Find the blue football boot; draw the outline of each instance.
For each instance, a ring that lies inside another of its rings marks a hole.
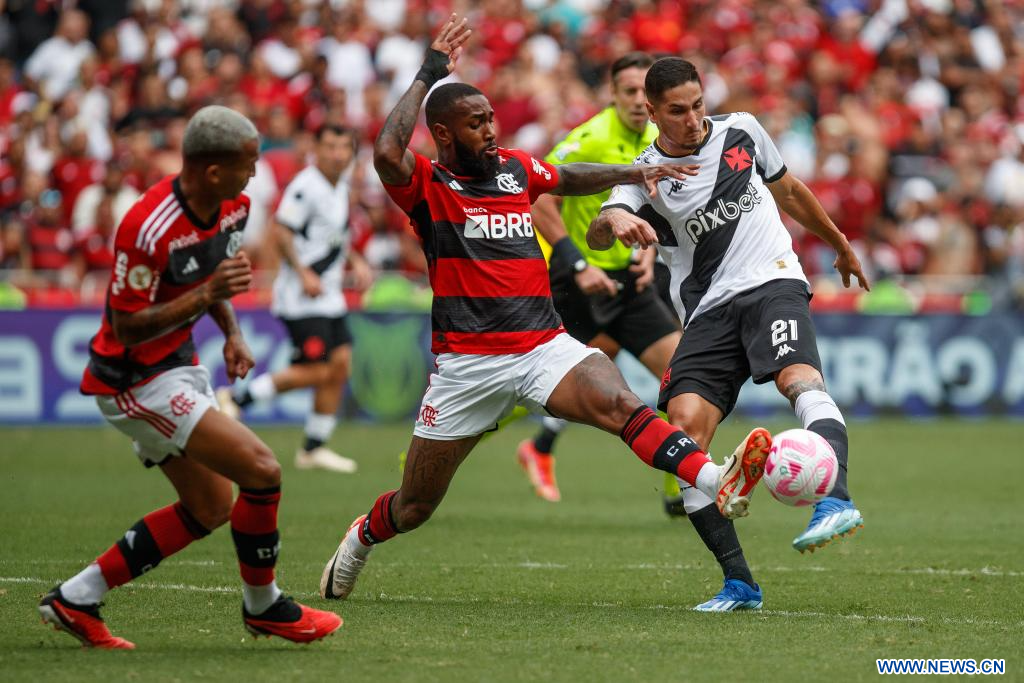
[[[808,550],[813,553],[815,549],[823,547],[832,541],[844,536],[853,534],[857,530],[863,527],[864,521],[862,515],[852,502],[832,497],[826,497],[816,504],[814,512],[805,531],[795,539],[792,544],[794,548],[802,553]]]
[[[708,601],[693,607],[694,611],[707,612],[745,610],[761,610],[763,603],[762,591],[758,585],[751,587],[743,581],[738,579],[726,579],[721,591]]]

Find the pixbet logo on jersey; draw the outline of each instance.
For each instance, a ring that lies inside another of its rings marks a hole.
[[[495,214],[481,213],[466,216],[464,236],[468,238],[483,239],[508,239],[516,237],[533,237],[532,215],[528,212],[522,213]]]
[[[694,244],[698,243],[702,236],[712,231],[730,221],[737,219],[741,214],[750,211],[762,201],[753,185],[749,183],[742,195],[733,201],[725,201],[720,197],[715,204],[707,208],[699,209],[684,225],[686,231]]]

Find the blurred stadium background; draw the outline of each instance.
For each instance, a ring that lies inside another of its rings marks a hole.
[[[135,196],[158,178],[178,170],[181,133],[189,114],[204,104],[222,102],[252,116],[263,134],[263,154],[248,190],[254,207],[246,232],[247,248],[259,265],[259,287],[236,301],[262,367],[286,363],[287,338],[265,311],[277,259],[265,228],[283,187],[304,164],[314,128],[328,120],[356,128],[362,141],[352,201],[353,242],[379,274],[370,292],[348,292],[356,315],[356,367],[346,411],[366,418],[400,418],[415,409],[428,365],[424,261],[398,209],[388,201],[370,162],[370,144],[393,103],[412,79],[434,27],[453,9],[468,14],[476,30],[457,75],[482,87],[496,107],[501,143],[543,155],[568,131],[608,103],[607,65],[629,49],[687,56],[702,69],[709,112],[754,111],[775,137],[791,171],[807,182],[857,249],[875,284],[871,294],[843,289],[832,271],[830,249],[794,226],[794,240],[815,288],[828,381],[838,400],[854,413],[1024,413],[1024,92],[1024,3],[980,0],[677,1],[567,0],[489,0],[475,3],[413,0],[109,0],[0,0],[0,306],[3,328],[0,421],[95,421],[97,412],[75,389],[109,276],[111,234]],[[294,420],[305,412],[305,398],[290,396],[254,419]],[[740,409],[754,414],[781,407],[770,389],[745,391]],[[203,343],[203,362],[219,365],[219,343]],[[432,155],[430,136],[421,129],[413,145]]]
[[[868,526],[859,538],[805,559],[787,546],[805,519],[764,499],[742,532],[755,571],[767,587],[766,613],[747,619],[708,620],[686,610],[718,589],[718,572],[687,525],[666,529],[656,482],[609,436],[574,428],[560,446],[563,504],[532,501],[512,454],[532,426],[516,424],[468,460],[435,523],[380,553],[344,614],[347,635],[274,668],[283,679],[349,673],[349,678],[645,680],[720,680],[737,674],[719,644],[739,641],[759,648],[757,676],[790,680],[808,675],[808,643],[843,643],[842,656],[813,656],[814,674],[848,681],[871,676],[874,656],[964,656],[1019,657],[1022,551],[1019,506],[1024,377],[1024,4],[1018,0],[481,0],[0,0],[0,466],[4,528],[0,567],[0,667],[15,680],[37,677],[110,680],[112,659],[84,659],[25,620],[42,591],[94,553],[124,521],[168,495],[164,483],[135,465],[126,440],[101,424],[94,402],[77,391],[109,278],[111,237],[121,216],[145,187],[178,169],[181,135],[189,114],[207,103],[224,103],[252,116],[264,136],[245,245],[259,266],[259,285],[234,303],[261,370],[285,365],[290,348],[283,329],[266,311],[276,260],[266,229],[280,193],[307,158],[315,128],[327,120],[356,128],[362,139],[351,212],[354,243],[378,273],[373,289],[349,292],[356,356],[342,423],[332,446],[361,462],[356,477],[296,471],[285,461],[283,577],[299,596],[310,598],[322,563],[344,525],[397,479],[397,464],[432,363],[423,258],[372,169],[369,145],[418,67],[433,30],[452,9],[468,15],[475,31],[457,74],[490,95],[500,126],[500,142],[540,154],[609,102],[607,66],[628,49],[682,55],[700,66],[710,113],[753,111],[776,139],[790,169],[808,184],[856,247],[875,285],[870,295],[841,288],[827,248],[794,227],[794,241],[815,287],[814,306],[827,383],[851,419],[852,483]],[[267,677],[267,660],[238,645],[236,574],[229,544],[220,537],[111,596],[111,622],[145,647],[116,676],[152,679]],[[779,429],[794,425],[788,405],[770,385],[746,388],[715,454],[760,419]],[[288,452],[309,406],[301,393],[249,413],[261,436],[280,452]],[[196,329],[202,362],[220,373],[221,340],[209,320]],[[646,400],[657,387],[623,355],[624,371]],[[413,144],[432,157],[430,137],[421,129]]]

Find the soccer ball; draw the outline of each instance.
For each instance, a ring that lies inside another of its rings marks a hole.
[[[780,433],[773,437],[772,445],[765,462],[763,480],[770,493],[777,500],[789,506],[806,506],[815,504],[828,495],[834,486],[838,470],[838,463],[833,449],[823,437],[816,433],[802,429],[791,429]]]

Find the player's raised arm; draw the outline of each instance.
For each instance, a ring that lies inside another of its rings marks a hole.
[[[465,42],[471,33],[465,18],[460,19],[453,13],[427,51],[422,65],[413,82],[389,115],[374,144],[374,165],[382,181],[387,184],[400,185],[407,183],[412,176],[415,165],[414,155],[407,147],[415,129],[420,107],[430,88],[438,81],[448,76],[454,69]]]
[[[645,220],[622,208],[614,207],[603,208],[591,223],[587,233],[587,243],[590,248],[597,250],[608,250],[617,239],[627,246],[637,246],[644,249],[658,242],[657,235],[652,226]]]
[[[559,182],[550,194],[567,196],[595,194],[620,184],[643,184],[651,197],[655,196],[657,189],[657,182],[666,177],[684,181],[689,176],[695,176],[700,168],[696,165],[668,164],[635,164],[625,165],[576,162],[559,166]]]
[[[835,251],[837,255],[834,266],[840,274],[845,287],[850,287],[852,277],[856,277],[861,288],[869,290],[870,286],[857,257],[847,239],[830,218],[820,203],[804,183],[790,173],[786,173],[779,179],[767,185],[779,207],[808,230],[830,245]]]

